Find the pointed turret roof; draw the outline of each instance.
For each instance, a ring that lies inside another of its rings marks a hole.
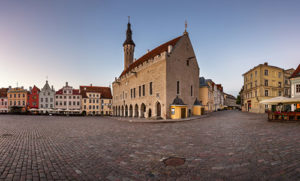
[[[130,45],[134,45],[135,47],[135,44],[132,39],[132,34],[131,25],[129,21],[127,25],[126,39],[123,44],[123,46],[130,44]]]

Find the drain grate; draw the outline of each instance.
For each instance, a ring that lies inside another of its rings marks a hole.
[[[14,135],[11,134],[2,134],[1,137],[10,137]]]
[[[166,166],[174,166],[174,167],[182,165],[185,163],[185,158],[175,157],[169,157],[163,160],[163,161]]]

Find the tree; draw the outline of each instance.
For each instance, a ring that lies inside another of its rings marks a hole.
[[[236,100],[236,104],[240,105],[241,103],[241,97],[242,96],[238,95]]]
[[[240,91],[238,96],[237,97],[236,104],[241,105],[242,103],[241,97],[243,92],[244,86],[243,86]]]

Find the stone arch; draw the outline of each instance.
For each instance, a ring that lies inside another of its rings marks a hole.
[[[116,112],[118,112],[117,116],[121,116],[121,112],[120,114],[121,109],[119,105],[118,107],[118,111]]]
[[[152,116],[152,112],[151,108],[149,108],[148,113],[148,118],[151,118]]]
[[[146,106],[143,102],[140,107],[140,117],[143,118],[145,117],[146,107]]]
[[[133,117],[133,107],[130,103],[129,110],[129,117]]]
[[[125,117],[128,117],[128,105],[126,105],[125,108]]]
[[[160,102],[157,102],[156,105],[156,115],[157,117],[161,117],[161,106]]]
[[[136,104],[134,110],[134,117],[139,117],[139,111],[138,104]]]

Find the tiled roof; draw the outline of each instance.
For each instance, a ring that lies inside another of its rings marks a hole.
[[[110,99],[112,99],[111,88],[109,87],[92,86],[91,86],[80,86],[80,91],[83,98],[87,98],[87,97],[86,93],[89,92],[96,92],[101,94],[101,98]]]
[[[155,57],[163,52],[168,50],[168,46],[170,45],[175,46],[176,44],[182,36],[180,36],[163,44],[157,47],[151,51],[141,57],[137,60],[132,63],[128,68],[121,73],[120,77],[121,77],[132,70],[133,69],[139,65],[150,59]]]
[[[71,95],[81,95],[79,91],[79,89],[73,89],[72,92],[73,94]],[[56,91],[56,94],[63,94],[63,89],[58,89],[60,90]]]
[[[297,68],[293,73],[290,78],[293,78],[300,77],[300,63]]]
[[[0,97],[7,97],[8,88],[1,88],[0,91]]]

